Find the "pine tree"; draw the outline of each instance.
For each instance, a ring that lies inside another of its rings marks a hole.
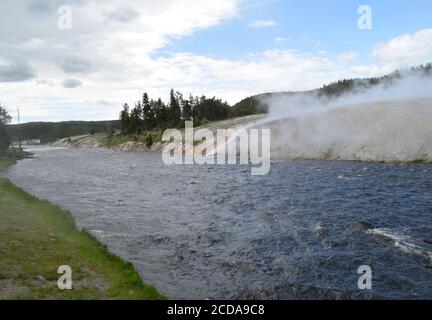
[[[183,109],[182,108],[183,114],[183,118],[185,121],[189,121],[193,119],[192,109],[193,107],[193,99],[192,95],[190,95],[189,100],[184,100],[182,101]]]
[[[154,126],[154,111],[152,107],[152,104],[147,93],[143,93],[143,104],[142,102],[143,109],[143,114],[142,118],[144,122],[144,126],[145,130],[149,130],[153,128]]]
[[[121,126],[121,130],[122,134],[126,135],[130,133],[130,121],[129,108],[128,104],[124,104],[123,109],[120,114]]]
[[[165,127],[167,124],[167,109],[161,98],[159,98],[155,103],[154,111],[155,117],[155,126],[159,129]]]
[[[181,119],[181,109],[179,101],[177,96],[174,92],[174,89],[171,89],[170,96],[169,115],[169,121],[171,126],[177,126]]]
[[[134,109],[129,112],[129,107],[126,103],[120,115],[122,134],[140,134],[142,130],[150,131],[156,128],[163,129],[183,126],[185,121],[193,120],[195,126],[201,125],[204,120],[209,121],[223,120],[228,118],[233,115],[231,108],[228,103],[214,97],[209,99],[204,96],[198,97],[189,96],[189,99],[184,99],[182,94],[171,89],[169,104],[164,104],[161,98],[156,100],[150,99],[147,93],[144,93],[141,101],[137,103]],[[249,109],[245,109],[244,115],[254,114]]]
[[[195,97],[194,100],[192,112],[194,124],[194,126],[199,126],[202,124],[203,116],[202,104],[200,99],[199,97]]]
[[[140,134],[142,129],[140,124],[141,124],[142,111],[141,104],[139,103],[131,110],[130,114],[129,129],[129,133],[134,134]]]

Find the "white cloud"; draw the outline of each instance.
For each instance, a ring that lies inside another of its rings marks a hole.
[[[51,81],[46,79],[37,79],[36,82],[37,85],[45,85],[50,86],[52,87],[56,85]]]
[[[377,46],[374,54],[381,64],[353,65],[354,54],[349,52],[336,56],[321,52],[315,54],[289,50],[270,50],[252,53],[236,60],[232,59],[219,59],[192,53],[168,53],[158,58],[154,53],[169,44],[171,40],[189,36],[198,30],[211,27],[237,16],[240,0],[186,0],[182,1],[166,0],[153,1],[111,0],[100,2],[84,0],[69,0],[73,15],[73,30],[63,32],[56,27],[57,5],[62,4],[62,0],[2,0],[0,15],[0,86],[2,102],[10,106],[20,105],[24,118],[28,120],[81,120],[117,118],[120,107],[125,102],[133,104],[145,90],[155,97],[167,97],[168,90],[172,87],[186,93],[216,95],[234,103],[247,96],[269,91],[304,90],[315,88],[329,82],[348,77],[362,77],[382,74],[389,65],[420,60],[430,54],[430,31],[425,31]],[[316,47],[320,44],[306,36],[302,40]],[[267,26],[276,25],[275,21],[262,21],[256,25]],[[285,39],[278,37],[275,43],[282,43]],[[407,46],[410,50],[400,49]]]
[[[357,59],[358,58],[358,54],[354,52],[345,52],[338,56],[338,61],[342,63],[345,63],[350,62]]]
[[[275,43],[280,44],[290,41],[290,39],[282,37],[277,37],[274,39]]]
[[[420,64],[423,64],[432,60],[432,29],[424,29],[412,34],[406,34],[395,38],[386,43],[382,43],[376,46],[373,51],[373,57],[377,59],[388,70],[399,68],[405,68]]]
[[[70,89],[78,87],[82,85],[82,82],[80,80],[74,79],[66,79],[62,84],[64,88],[66,88]]]
[[[254,21],[249,23],[248,26],[248,27],[255,28],[267,28],[276,26],[277,24],[275,21],[271,20],[256,20]]]
[[[326,83],[348,77],[365,75],[369,69],[358,71],[326,56],[320,55],[307,54],[292,50],[268,50],[263,52],[249,55],[247,59],[238,60],[216,59],[204,56],[187,53],[180,53],[166,58],[162,58],[157,60],[159,70],[165,70],[167,79],[158,79],[164,83],[171,83],[184,92],[205,93],[209,95],[218,95],[233,103],[237,102],[244,97],[259,93],[295,90],[307,90],[319,87]]]
[[[44,118],[47,110],[60,119],[88,119],[89,114],[97,114],[96,118],[117,118],[118,106],[129,99],[137,99],[147,86],[153,88],[153,80],[158,85],[165,85],[159,78],[170,79],[164,70],[158,70],[159,63],[152,58],[155,51],[164,47],[173,39],[191,36],[195,31],[220,24],[224,20],[236,17],[239,0],[186,0],[182,1],[166,0],[153,1],[117,0],[94,1],[82,0],[67,0],[72,9],[73,29],[65,31],[59,30],[57,26],[58,13],[57,8],[65,2],[61,0],[2,0],[0,14],[0,87],[2,102],[12,106],[20,104],[23,114],[39,115]],[[59,103],[56,99],[62,97],[61,105],[70,105],[69,109],[63,108],[64,113],[59,113]],[[91,103],[102,99],[110,101],[110,106]],[[80,80],[70,79],[78,75]],[[164,87],[160,91],[168,89]]]

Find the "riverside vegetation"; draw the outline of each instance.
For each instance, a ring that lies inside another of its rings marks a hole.
[[[140,276],[131,263],[124,261],[112,253],[86,230],[78,230],[71,214],[57,206],[34,197],[14,185],[6,179],[0,177],[0,299],[165,299],[154,287],[144,284]],[[0,173],[18,161],[30,155],[20,151],[6,149],[9,142],[5,142],[0,150]],[[73,290],[60,290],[57,285],[57,281],[60,276],[57,272],[61,265],[69,265],[72,269]],[[1,109],[2,118],[0,130],[10,119],[5,110]],[[3,134],[2,141],[8,141],[7,136]]]

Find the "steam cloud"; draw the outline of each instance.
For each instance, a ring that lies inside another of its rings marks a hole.
[[[276,94],[268,98],[263,98],[262,102],[270,107],[270,114],[259,126],[272,128],[272,157],[312,159],[377,161],[432,161],[432,77],[406,74],[399,79],[367,89],[359,85],[353,92],[331,100],[320,99],[314,93]]]

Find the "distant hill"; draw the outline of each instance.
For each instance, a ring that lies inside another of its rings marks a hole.
[[[308,94],[315,97],[329,99],[338,97],[345,93],[356,92],[360,92],[379,85],[390,85],[395,81],[400,79],[404,76],[416,75],[427,76],[432,76],[432,63],[416,67],[406,70],[398,70],[388,75],[374,78],[358,79],[347,79],[339,81],[326,85],[319,89],[301,92],[284,92],[266,93],[249,97],[244,99],[233,106],[230,114],[235,117],[263,113],[268,112],[268,107],[263,101],[267,98],[278,96],[291,96]]]
[[[113,132],[111,131],[120,129],[120,121],[116,120],[114,121],[73,121],[53,123],[54,122],[37,122],[21,124],[18,129],[18,125],[9,125],[7,128],[11,141],[18,141],[20,137],[24,140],[40,139],[42,143],[55,141],[62,138],[99,132]]]

